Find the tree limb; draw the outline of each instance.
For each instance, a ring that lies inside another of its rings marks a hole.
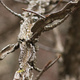
[[[28,0],[14,0],[14,1],[26,4],[30,3],[29,2]]]
[[[62,22],[66,19],[65,16],[71,14],[71,12],[72,12],[78,8],[80,7],[80,2],[79,0],[77,4],[77,2],[72,2],[72,1],[68,3],[59,11],[54,13],[53,13],[49,15],[44,19],[41,19],[37,21],[34,25],[31,30],[33,33],[32,38],[31,36],[31,41],[34,41],[35,43],[35,38],[38,38],[38,35],[39,37],[44,30],[44,27],[49,24],[55,21],[56,20],[61,20],[62,18],[62,21],[58,23],[55,27],[59,24],[61,24],[61,22]],[[64,18],[65,18],[65,19],[64,20]]]
[[[55,60],[48,62],[48,63],[39,74],[38,76],[37,74],[37,78],[36,76],[35,80],[39,80],[41,76],[42,76],[45,71],[46,71],[53,65],[57,62],[60,57],[59,55]]]
[[[10,12],[21,19],[23,19],[24,21],[24,19],[22,15],[15,12],[5,5],[2,0],[0,0],[0,2],[4,7],[5,8]]]
[[[54,24],[49,26],[45,26],[44,28],[44,32],[47,31],[51,30],[59,25],[65,21],[69,16],[69,14],[67,15],[62,19],[58,21],[58,22]]]
[[[17,43],[15,44],[10,44],[3,48],[0,52],[0,60],[2,60],[9,54],[13,52],[17,49],[19,48],[19,44]]]

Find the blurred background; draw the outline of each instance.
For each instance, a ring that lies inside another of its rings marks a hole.
[[[80,80],[80,9],[76,11],[75,12],[75,13],[70,16],[66,21],[56,28],[55,29],[44,33],[40,36],[39,43],[36,44],[39,45],[39,51],[37,53],[37,67],[42,68],[43,68],[45,64],[46,64],[50,61],[55,59],[58,54],[62,54],[62,56],[59,61],[52,66],[49,70],[44,73],[40,79],[41,80]],[[13,44],[17,42],[17,38],[19,33],[20,25],[20,19],[13,15],[9,12],[0,4],[0,50],[4,47],[9,44]],[[14,52],[8,55],[4,60],[0,61],[0,80],[12,80],[15,72],[18,68],[18,59],[20,51],[19,49]],[[26,8],[27,6],[28,5],[17,2],[13,0],[3,0],[4,3],[10,8],[14,11],[18,13],[23,13],[22,8]],[[61,9],[66,3],[62,4],[59,4],[55,10],[54,11]],[[39,73],[35,71],[35,75],[34,77]],[[54,52],[58,50],[59,52]],[[57,0],[53,0],[51,1],[55,1]],[[65,1],[69,1],[71,0],[67,0]]]

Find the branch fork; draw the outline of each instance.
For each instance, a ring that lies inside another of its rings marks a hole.
[[[70,2],[65,5],[62,9],[57,12],[51,14],[47,16],[47,17],[40,14],[34,11],[28,9],[24,9],[23,7],[23,10],[27,12],[33,13],[40,17],[41,18],[36,19],[38,20],[33,22],[32,20],[33,14],[31,14],[31,15],[27,17],[23,16],[22,15],[17,13],[13,11],[4,4],[2,0],[0,0],[0,3],[10,12],[16,16],[22,19],[23,21],[21,25],[20,26],[20,32],[18,36],[18,43],[14,44],[11,44],[4,48],[0,51],[0,60],[3,60],[7,55],[8,54],[14,52],[16,49],[20,48],[19,64],[19,67],[14,76],[14,79],[12,80],[31,80],[33,79],[33,75],[32,70],[34,69],[38,71],[39,72],[40,72],[38,76],[34,79],[37,80],[41,77],[43,73],[49,69],[55,62],[57,62],[60,57],[60,56],[53,61],[51,61],[41,70],[35,67],[34,60],[35,62],[36,56],[36,52],[35,43],[36,43],[38,38],[41,34],[43,32],[51,30],[56,27],[62,23],[68,18],[70,14],[76,10],[78,8],[80,8],[80,1],[76,2]],[[57,20],[60,20],[57,23],[52,25],[53,22]],[[48,28],[47,25],[50,25]],[[38,5],[38,3],[35,4]],[[25,14],[27,14],[26,12]],[[32,62],[32,66],[31,64]]]

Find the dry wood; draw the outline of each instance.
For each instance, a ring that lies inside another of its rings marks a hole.
[[[65,5],[62,9],[54,13],[52,13],[44,17],[44,16],[40,14],[43,13],[41,14],[46,13],[44,12],[46,11],[42,10],[46,8],[44,7],[48,5],[44,4],[45,5],[42,9],[41,4],[41,3],[45,3],[45,1],[43,0],[37,0],[37,3],[36,0],[30,0],[28,4],[28,9],[24,9],[25,11],[24,13],[23,11],[23,16],[20,14],[18,14],[13,11],[5,5],[2,1],[3,0],[0,0],[0,1],[5,8],[13,14],[17,16],[23,20],[21,25],[20,26],[20,32],[18,36],[18,45],[14,46],[16,45],[10,45],[8,46],[0,52],[1,53],[0,55],[1,59],[5,58],[7,55],[8,54],[16,50],[16,46],[18,48],[19,46],[20,50],[19,63],[19,67],[14,76],[14,79],[12,80],[32,80],[33,78],[33,74],[32,70],[34,69],[34,62],[36,58],[36,52],[35,43],[38,42],[38,38],[41,34],[43,32],[48,31],[56,27],[62,23],[64,21],[65,21],[68,16],[74,11],[78,8],[80,8],[80,1],[76,2],[70,2]],[[51,67],[59,58],[56,59],[56,60],[50,63],[40,72],[41,74]],[[50,23],[54,23],[53,25],[47,27],[47,25],[52,24]],[[49,5],[51,0],[48,0],[46,1],[47,3],[48,1]],[[56,21],[57,20],[59,21],[55,24],[54,22]],[[35,8],[36,7],[37,7],[39,8],[35,10]],[[34,10],[36,11],[32,11],[30,10]],[[35,79],[38,80],[38,78]],[[4,58],[3,56],[4,54]],[[39,77],[41,77],[40,75]]]

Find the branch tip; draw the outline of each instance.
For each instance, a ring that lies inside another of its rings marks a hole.
[[[55,60],[51,61],[48,62],[47,65],[45,65],[43,69],[39,74],[38,76],[37,74],[37,78],[36,76],[35,80],[39,80],[41,76],[42,76],[44,72],[48,70],[54,63],[56,63],[61,56],[60,54]]]
[[[0,1],[0,2],[4,7],[6,9],[13,14],[21,19],[25,20],[24,19],[22,15],[15,12],[5,5],[3,1],[1,0]]]

